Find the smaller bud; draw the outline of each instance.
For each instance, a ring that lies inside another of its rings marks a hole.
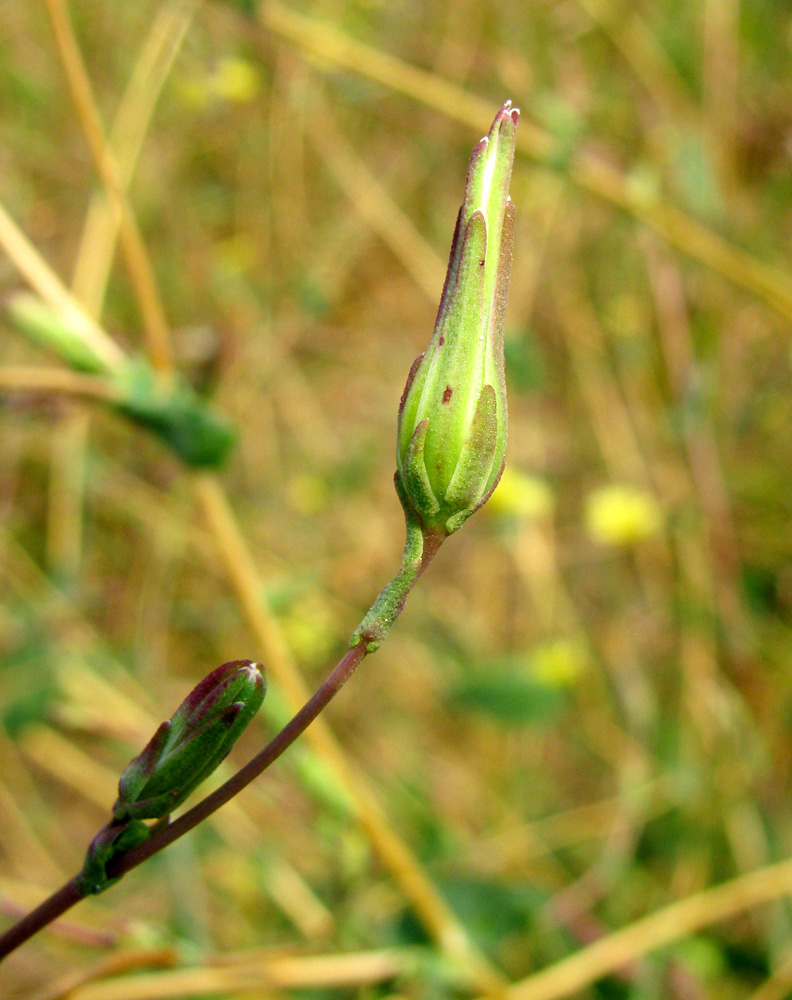
[[[503,470],[507,428],[507,409],[504,370],[503,329],[511,265],[514,207],[508,194],[516,143],[519,112],[508,101],[498,112],[488,135],[477,144],[470,160],[464,201],[458,216],[446,278],[433,336],[427,351],[413,363],[399,409],[397,460],[398,487],[426,532],[442,537],[456,530],[491,495]]]
[[[112,809],[115,821],[163,818],[182,802],[220,764],[260,707],[267,691],[262,667],[245,659],[224,664],[211,673],[193,689],[168,722],[163,722],[140,755],[132,760],[122,774],[119,783],[119,797]]]
[[[150,835],[149,827],[139,819],[119,823],[114,820],[103,827],[92,840],[88,848],[83,867],[76,880],[76,887],[82,895],[98,894],[118,881],[119,877],[113,878],[107,876],[106,866],[119,855],[145,841]]]

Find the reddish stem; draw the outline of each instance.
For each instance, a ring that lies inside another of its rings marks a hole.
[[[365,643],[361,643],[349,649],[314,695],[278,734],[254,757],[225,783],[178,819],[156,831],[145,841],[121,855],[116,862],[107,865],[107,875],[112,878],[123,875],[191,830],[241,791],[275,761],[313,721],[346,682],[366,655]]]
[[[106,867],[109,878],[120,877],[191,830],[241,791],[275,761],[315,719],[346,682],[367,654],[367,641],[364,635],[359,643],[348,650],[312,697],[289,722],[263,749],[224,784],[176,820],[154,831],[147,840],[126,852]],[[85,897],[76,889],[76,876],[0,936],[0,961]],[[433,559],[445,536],[426,535],[420,575]]]
[[[157,830],[143,843],[131,849],[107,866],[108,877],[115,878],[123,875],[188,832],[236,795],[279,757],[310,724],[341,688],[367,654],[366,643],[362,642],[347,652],[313,696],[279,733],[253,758],[224,784],[173,822]],[[71,880],[0,936],[0,961],[50,923],[67,911],[84,897],[76,888],[75,879]]]
[[[20,920],[0,937],[0,961],[26,941],[63,914],[83,898],[72,879],[32,911]]]

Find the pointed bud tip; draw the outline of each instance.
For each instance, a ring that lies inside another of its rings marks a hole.
[[[512,123],[517,124],[519,120],[520,113],[520,109],[512,106],[511,100],[507,100],[497,113],[494,120],[492,130],[496,128],[507,119],[510,119]]]
[[[238,661],[234,661],[236,668],[241,672],[247,673],[251,680],[256,681],[264,678],[264,673],[262,665],[253,661],[247,660],[242,660]]]

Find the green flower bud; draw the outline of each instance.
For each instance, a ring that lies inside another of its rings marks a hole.
[[[119,780],[119,797],[113,808],[114,821],[163,818],[177,806],[219,765],[258,710],[265,696],[266,684],[261,666],[246,659],[222,664],[193,689],[171,718],[160,726],[141,754],[129,763]]]
[[[120,877],[108,878],[106,866],[119,855],[145,841],[150,835],[149,827],[140,820],[120,822],[113,821],[101,829],[92,840],[88,848],[83,867],[76,880],[76,886],[81,895],[98,894],[118,881]]]
[[[503,329],[512,255],[514,208],[508,194],[514,155],[519,111],[508,102],[498,112],[488,135],[474,148],[468,172],[464,202],[458,216],[446,278],[432,340],[426,352],[413,363],[400,404],[397,448],[398,484],[425,531],[444,536],[454,531],[489,498],[503,472],[507,432],[507,410],[503,349]]]

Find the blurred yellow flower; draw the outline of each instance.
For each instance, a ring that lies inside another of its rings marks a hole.
[[[201,111],[205,111],[216,102],[225,102],[241,104],[252,102],[259,94],[261,89],[261,74],[254,64],[240,57],[234,56],[227,56],[218,61],[213,71],[190,76],[181,79],[178,83],[179,96],[188,107]]]
[[[311,516],[317,514],[326,507],[328,498],[328,488],[326,483],[321,477],[307,473],[298,473],[290,478],[285,489],[289,506],[298,513],[304,516]]]
[[[594,540],[604,545],[628,546],[659,532],[663,523],[663,512],[657,501],[649,492],[633,486],[622,484],[612,484],[595,490],[587,497],[585,518],[588,532]]]
[[[220,60],[213,75],[212,80],[214,95],[219,99],[235,103],[248,103],[257,97],[261,88],[261,78],[258,70],[251,62],[239,57],[229,56]]]
[[[238,233],[230,237],[219,240],[215,243],[212,263],[215,267],[218,275],[224,278],[241,276],[247,274],[256,267],[259,255],[259,248],[256,241],[242,233]]]
[[[608,327],[619,336],[626,338],[636,337],[646,332],[650,327],[651,320],[645,301],[637,295],[629,292],[620,292],[611,299],[606,306],[605,321]]]
[[[553,510],[553,495],[549,484],[542,478],[525,473],[507,466],[499,484],[484,509],[490,514],[502,519],[513,518],[524,520],[532,520],[548,516]]]
[[[307,662],[313,662],[324,659],[330,652],[335,641],[334,624],[334,617],[323,597],[318,591],[307,595],[291,606],[281,619],[281,626],[292,652],[300,659]]]
[[[574,685],[587,668],[589,659],[587,649],[581,641],[570,638],[558,638],[546,642],[534,648],[530,655],[531,670],[536,680],[549,687],[564,688]]]

